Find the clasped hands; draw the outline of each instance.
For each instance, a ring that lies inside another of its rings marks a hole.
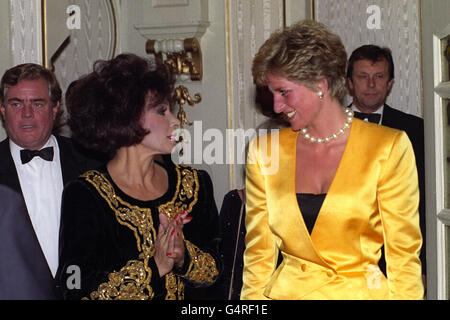
[[[184,246],[183,228],[185,224],[191,221],[192,217],[187,217],[188,213],[189,212],[185,211],[183,213],[175,215],[174,219],[169,222],[167,217],[164,213],[159,213],[159,220],[160,222],[157,237],[155,244],[155,252],[154,257],[156,265],[157,265],[160,277],[161,277],[170,272],[174,266],[181,269],[184,263],[185,244]]]

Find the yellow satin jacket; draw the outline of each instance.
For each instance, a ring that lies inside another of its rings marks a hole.
[[[422,243],[418,210],[419,197],[418,180],[413,149],[407,135],[402,131],[354,119],[346,146],[336,173],[310,235],[303,220],[297,201],[295,189],[296,143],[299,134],[289,128],[253,140],[250,145],[246,173],[246,227],[247,231],[241,299],[422,299],[424,294],[419,256]],[[387,268],[387,279],[378,267],[378,263],[384,243]],[[282,264],[276,267],[279,250],[283,258]]]

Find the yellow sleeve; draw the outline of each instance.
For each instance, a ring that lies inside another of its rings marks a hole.
[[[401,131],[394,142],[389,156],[386,160],[381,172],[378,188],[378,204],[383,226],[387,273],[390,299],[422,299],[424,292],[421,274],[421,263],[419,257],[422,242],[422,238],[420,229],[418,208],[419,202],[419,194],[418,179],[415,158],[411,143],[405,132]]]
[[[246,168],[246,249],[244,255],[243,286],[241,294],[241,299],[246,300],[261,300],[266,298],[263,294],[267,283],[275,269],[278,252],[275,245],[274,237],[269,227],[265,187],[266,189],[265,178],[261,171],[260,159],[258,155],[258,149],[255,139],[250,144]]]

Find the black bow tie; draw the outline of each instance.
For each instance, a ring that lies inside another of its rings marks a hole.
[[[375,113],[363,113],[356,111],[354,111],[354,116],[359,119],[366,120],[364,119],[368,119],[369,122],[376,123],[378,124],[379,123],[381,118],[381,114]]]
[[[30,150],[24,149],[20,150],[20,155],[22,163],[23,164],[25,164],[32,160],[35,156],[38,156],[45,160],[50,161],[54,160],[53,159],[54,152],[53,147],[47,147],[40,150]]]

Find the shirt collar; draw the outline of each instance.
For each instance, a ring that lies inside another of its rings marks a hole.
[[[18,164],[22,164],[20,157],[20,150],[26,149],[19,146],[10,139],[9,140],[9,144],[12,157],[17,167]],[[57,143],[56,139],[52,134],[46,143],[42,148],[49,147],[54,147],[56,153],[57,147]]]
[[[384,107],[386,105],[381,106],[380,108],[373,112],[372,113],[383,115]],[[350,107],[352,109],[350,110],[361,112],[361,111],[356,108],[353,103],[352,103]]]

